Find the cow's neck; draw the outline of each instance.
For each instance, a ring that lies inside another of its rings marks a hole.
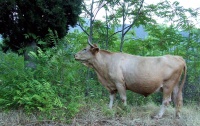
[[[103,76],[103,75],[107,73],[106,70],[107,72],[107,65],[108,67],[107,63],[110,61],[108,61],[110,54],[109,53],[104,51],[100,51],[100,52],[96,54],[95,58],[91,61],[91,63],[93,67],[97,73]]]

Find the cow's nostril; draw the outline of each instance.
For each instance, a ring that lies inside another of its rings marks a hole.
[[[77,55],[75,53],[74,58],[77,58]]]

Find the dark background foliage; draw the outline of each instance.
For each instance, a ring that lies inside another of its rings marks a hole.
[[[34,41],[35,38],[30,37],[28,38],[25,37],[25,34],[33,34],[38,37],[40,38],[44,38],[47,33],[48,35],[48,29],[50,29],[56,32],[59,38],[60,38],[64,37],[69,29],[69,26],[75,26],[79,15],[81,12],[81,4],[82,0],[31,0],[27,1],[21,0],[7,0],[5,1],[1,0],[0,3],[0,32],[5,40],[4,42],[3,51],[7,51],[10,47],[13,51],[17,51],[20,49],[25,47]],[[49,47],[55,46],[53,42],[49,42],[45,45]]]

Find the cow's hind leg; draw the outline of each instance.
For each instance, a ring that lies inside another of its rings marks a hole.
[[[158,113],[154,118],[159,119],[160,117],[161,119],[163,115],[167,106],[168,106],[170,101],[171,101],[171,94],[170,93],[168,94],[164,94],[163,97],[164,95],[161,107]],[[164,93],[164,92],[163,91],[163,93]]]
[[[175,102],[176,116],[178,118],[180,118],[180,110],[183,103],[182,91],[178,92],[175,98]]]
[[[178,90],[178,88],[179,90],[178,85],[176,85],[173,90],[173,102],[176,107],[177,100]]]
[[[176,74],[173,76],[168,80],[164,82],[163,87],[163,99],[160,111],[159,112],[155,117],[156,118],[161,118],[163,115],[165,111],[165,109],[171,100],[171,96],[173,89],[177,88],[176,86],[178,83],[180,77],[179,74]],[[176,104],[179,103],[177,102],[181,100],[176,100]],[[181,99],[181,97],[177,97],[177,99]],[[177,96],[179,96],[178,94]],[[177,110],[179,110],[178,108]]]
[[[157,117],[157,119],[162,117],[164,113],[166,108],[169,104],[171,100],[171,94],[176,83],[177,83],[177,79],[173,79],[166,81],[163,85],[163,99],[161,107],[159,112],[155,117],[156,119]]]
[[[180,118],[180,109],[183,103],[182,91],[179,92],[179,89],[178,84],[174,87],[173,92],[173,101],[175,106],[176,112],[176,117],[179,118]]]
[[[109,108],[112,109],[113,103],[116,95],[115,91],[114,93],[110,93],[110,97],[109,95],[110,99]]]

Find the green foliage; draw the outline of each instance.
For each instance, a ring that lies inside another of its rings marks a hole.
[[[15,94],[12,101],[14,103],[7,107],[17,106],[14,104],[16,104],[19,106],[24,108],[29,111],[32,110],[37,109],[41,111],[47,111],[51,110],[55,107],[61,107],[62,105],[56,103],[55,100],[56,99],[58,99],[58,97],[55,93],[55,92],[52,87],[49,83],[44,81],[45,82],[40,82],[36,80],[30,80],[28,81],[23,83],[19,83],[16,88],[14,87],[12,88],[15,88],[12,93]]]
[[[20,108],[25,109],[28,113],[36,110],[47,113],[58,110],[64,110],[59,113],[69,119],[75,115],[79,110],[81,106],[81,101],[84,92],[82,86],[79,85],[83,83],[77,78],[82,78],[78,71],[80,70],[80,65],[77,64],[77,62],[74,62],[72,53],[74,50],[61,42],[54,47],[54,48],[43,51],[39,48],[37,53],[32,52],[28,55],[35,58],[37,65],[36,69],[29,69],[24,67],[24,61],[23,57],[13,53],[8,53],[6,54],[1,52],[0,68],[1,73],[0,80],[0,108],[5,109],[16,108],[16,109]],[[61,115],[57,114],[56,117]],[[55,117],[49,117],[52,118],[57,118]]]
[[[63,38],[66,34],[69,29],[69,26],[75,26],[77,22],[79,14],[81,13],[81,6],[82,0],[56,0],[58,1],[50,0],[37,0],[33,1],[15,0],[10,0],[4,1],[0,0],[0,20],[1,18],[0,27],[0,33],[4,39],[8,39],[4,43],[3,50],[6,52],[9,48],[13,50],[13,51],[17,51],[22,48],[24,48],[30,43],[36,39],[32,38],[27,39],[26,37],[27,33],[29,35],[39,36],[40,38],[44,38],[48,32],[49,27],[51,30],[56,31],[59,38]],[[51,43],[51,41],[45,41],[46,44],[47,42],[48,47],[51,47],[55,45],[55,43]],[[55,31],[54,34],[56,34]]]

